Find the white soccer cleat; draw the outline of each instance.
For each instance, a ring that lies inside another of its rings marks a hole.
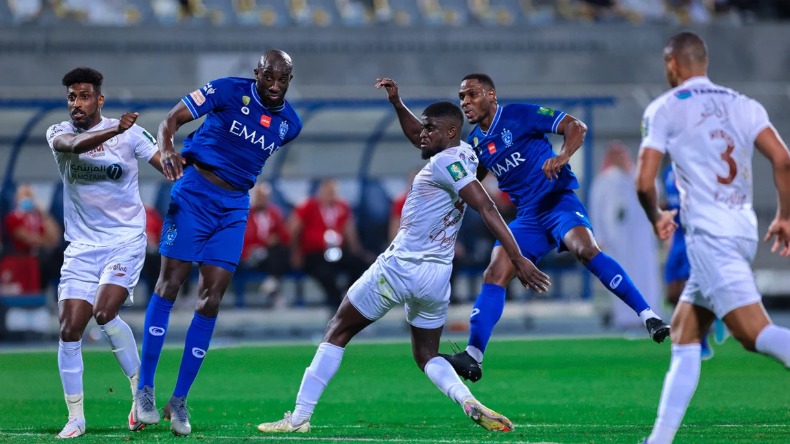
[[[192,428],[189,420],[189,416],[186,404],[186,397],[177,397],[173,396],[164,408],[164,412],[163,416],[165,420],[170,420],[171,422],[170,428],[173,434],[177,436],[188,436],[191,432]]]
[[[74,418],[69,420],[62,430],[55,437],[59,439],[63,439],[76,438],[85,434],[85,418]]]
[[[160,420],[160,415],[155,404],[155,395],[154,388],[145,385],[142,389],[137,390],[134,399],[133,407],[136,409],[134,416],[135,416],[135,420],[148,425],[158,424]]]
[[[494,431],[509,432],[513,430],[513,424],[508,418],[482,405],[479,401],[473,399],[469,399],[464,402],[463,409],[466,415],[479,425],[489,431]]]
[[[127,424],[129,431],[136,431],[144,429],[146,425],[137,419],[136,408],[136,401],[133,401],[131,410],[128,416]]]
[[[310,430],[310,425],[309,420],[297,425],[293,425],[291,422],[291,412],[286,412],[283,419],[275,422],[263,423],[259,424],[257,427],[260,432],[267,433],[308,433]]]

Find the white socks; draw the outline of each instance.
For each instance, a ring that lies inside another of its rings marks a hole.
[[[135,339],[131,329],[128,324],[123,321],[119,316],[117,316],[110,321],[100,327],[110,343],[113,352],[118,362],[126,376],[130,378],[134,375],[139,373],[140,363],[140,359]]]
[[[295,409],[291,416],[291,425],[298,425],[309,420],[320,397],[328,383],[335,375],[340,365],[344,353],[344,349],[329,343],[323,342],[319,346],[310,366],[305,371],[301,385],[297,396]]]
[[[466,349],[465,349],[468,354],[479,363],[482,363],[483,359],[483,352],[476,347],[475,346],[467,345]]]
[[[81,340],[74,342],[67,342],[59,341],[58,356],[58,366],[61,378],[63,388],[65,395],[82,395],[83,391],[83,383],[82,379],[84,368],[81,351]]]
[[[651,318],[660,318],[656,313],[651,310],[653,309],[648,308],[639,313],[638,315],[644,326],[645,324],[646,326],[646,321]]]
[[[779,327],[773,324],[768,324],[758,335],[755,342],[755,347],[758,352],[772,357],[781,363],[790,370],[790,329]]]
[[[685,344],[683,345],[672,345],[672,354],[670,367],[665,378],[658,410],[658,415],[651,434],[647,441],[651,444],[670,444],[676,434],[691,399],[696,389],[699,380],[701,365],[700,344]]]
[[[468,388],[460,379],[448,361],[441,357],[437,356],[428,361],[424,368],[424,372],[433,383],[446,395],[457,403],[462,405],[466,399],[473,398],[473,396]]]
[[[77,395],[65,395],[64,394],[68,411],[68,420],[84,418],[83,399],[83,394],[81,393]]]

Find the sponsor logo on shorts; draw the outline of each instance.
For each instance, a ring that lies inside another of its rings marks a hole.
[[[614,290],[618,287],[621,282],[623,278],[622,275],[618,274],[614,277],[613,277],[609,284],[610,289]]]
[[[150,326],[148,331],[152,336],[156,336],[159,337],[164,335],[165,333],[165,329],[161,327],[154,326]]]
[[[125,273],[124,273],[120,272],[122,273],[117,273],[113,276],[117,277],[121,277],[125,276]]]
[[[193,347],[191,351],[192,351],[193,356],[199,359],[203,359],[206,355],[206,351],[202,349],[195,347]]]
[[[175,226],[174,225],[170,225],[165,233],[165,244],[169,246],[172,246],[177,236],[177,230]]]

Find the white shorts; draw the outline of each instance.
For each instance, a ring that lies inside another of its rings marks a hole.
[[[133,290],[138,281],[145,260],[146,242],[146,235],[140,237],[119,245],[107,246],[95,246],[76,243],[71,243],[65,250],[60,282],[58,288],[58,301],[66,299],[82,299],[93,305],[98,287],[104,284],[112,284],[127,288],[129,295],[126,304],[131,304],[133,300]]]
[[[453,265],[430,262],[419,263],[388,256],[380,255],[370,267],[349,289],[347,295],[353,306],[364,316],[373,321],[380,319],[395,305],[404,304],[407,321],[417,328],[432,329],[444,326],[450,298],[450,277]]]
[[[680,300],[708,309],[721,319],[734,309],[761,301],[750,264],[756,253],[758,241],[741,238],[713,236],[697,231],[692,233],[687,232],[685,236],[687,252],[691,267],[690,277],[681,296]]]

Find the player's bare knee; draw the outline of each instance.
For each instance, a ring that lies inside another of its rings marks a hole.
[[[494,262],[487,267],[483,274],[483,282],[489,284],[494,284],[506,287],[510,280],[512,280],[514,276],[512,266],[508,267],[498,266],[496,262]]]
[[[415,362],[420,370],[424,372],[425,367],[429,361],[439,355],[433,351],[433,353],[426,350],[422,350],[416,349],[418,350],[413,350],[413,357]]]
[[[102,307],[94,307],[93,315],[98,325],[105,325],[113,319],[118,315],[117,310],[113,310]]]
[[[203,316],[210,317],[217,317],[219,311],[221,299],[220,297],[210,296],[206,296],[204,297],[200,297],[197,302],[195,311]]]
[[[75,342],[81,340],[83,331],[80,329],[67,323],[60,325],[60,340],[64,342]]]
[[[182,282],[177,282],[170,280],[159,279],[155,286],[155,290],[156,294],[163,298],[167,300],[174,301],[180,289]]]
[[[752,352],[756,352],[756,337],[751,337],[750,335],[733,332],[730,332],[733,336],[742,346],[746,350]]]
[[[583,244],[579,245],[576,245],[572,252],[576,258],[584,264],[588,264],[594,257],[598,255],[602,251],[594,244]]]

